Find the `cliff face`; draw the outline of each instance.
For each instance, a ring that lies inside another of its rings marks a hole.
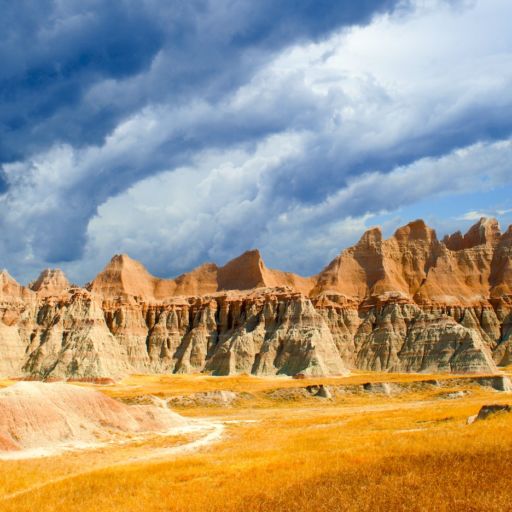
[[[208,263],[175,279],[154,278],[141,264],[125,255],[115,256],[102,272],[84,288],[72,286],[60,270],[47,270],[26,289],[4,271],[0,273],[0,375],[66,378],[118,377],[135,372],[210,372],[217,375],[248,373],[261,375],[306,373],[311,375],[342,374],[351,368],[408,372],[496,372],[498,365],[512,364],[512,227],[502,234],[496,221],[484,218],[464,235],[456,233],[439,242],[434,231],[419,220],[400,228],[386,241],[378,228],[367,231],[356,245],[344,251],[316,276],[307,278],[266,268],[258,251],[249,251],[221,267]]]
[[[140,297],[147,301],[163,300],[178,296],[202,296],[220,291],[237,290],[249,290],[265,287],[270,288],[288,286],[307,295],[313,287],[315,282],[314,278],[305,278],[294,274],[266,268],[258,250],[251,250],[232,260],[222,267],[218,267],[212,263],[206,263],[188,273],[181,275],[175,279],[162,279],[152,276],[141,263],[132,259],[126,255],[115,255],[105,269],[85,288],[104,298],[114,298],[136,296]]]

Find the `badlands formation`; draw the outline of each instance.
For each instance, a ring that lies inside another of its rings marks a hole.
[[[60,270],[47,270],[25,288],[3,271],[0,276],[0,376],[42,379],[77,379],[118,378],[131,373],[173,373],[209,372],[215,375],[246,373],[261,375],[285,374],[328,375],[344,374],[352,368],[399,372],[497,372],[500,365],[512,364],[512,226],[502,234],[496,219],[482,219],[464,235],[459,232],[438,241],[435,231],[419,220],[400,228],[386,241],[377,227],[366,232],[356,245],[345,250],[317,275],[307,278],[266,268],[258,251],[249,251],[221,267],[208,263],[175,279],[160,279],[151,275],[142,264],[124,255],[117,255],[95,279],[83,288],[71,285]]]
[[[19,382],[0,391],[0,453],[4,451],[0,458],[12,458],[19,454],[23,457],[56,453],[60,450],[91,446],[114,439],[122,440],[133,434],[146,434],[152,432],[167,432],[186,425],[186,420],[168,409],[150,405],[127,405],[104,395],[100,392],[64,383]]]

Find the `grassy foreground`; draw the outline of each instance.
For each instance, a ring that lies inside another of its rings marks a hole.
[[[184,415],[227,421],[225,434],[220,441],[196,452],[172,458],[118,466],[113,464],[162,441],[149,440],[130,447],[112,447],[68,454],[64,456],[23,461],[0,461],[0,511],[10,511],[252,511],[503,511],[512,509],[511,463],[512,457],[512,415],[504,414],[470,425],[466,424],[467,417],[476,413],[484,403],[512,403],[512,395],[467,384],[468,395],[446,398],[447,389],[426,388],[388,396],[376,393],[353,393],[331,399],[270,400],[267,393],[272,389],[301,386],[320,382],[332,385],[373,381],[411,381],[432,376],[357,374],[348,378],[301,380],[245,377],[216,378],[200,376],[135,376],[118,385],[99,389],[112,396],[128,400],[148,393],[169,396],[218,389],[251,393],[254,397],[230,407],[196,407],[179,410]],[[454,380],[454,391],[462,389]]]

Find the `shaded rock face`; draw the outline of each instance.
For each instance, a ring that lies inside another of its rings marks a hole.
[[[132,368],[128,363],[128,349],[109,330],[105,322],[103,311],[98,303],[87,292],[80,290],[59,301],[46,300],[31,310],[24,311],[21,322],[20,337],[26,343],[25,356],[20,363],[23,373],[44,378],[50,376],[59,378],[68,377],[79,378],[117,376],[128,373]]]
[[[512,412],[512,407],[508,405],[502,404],[494,404],[490,405],[483,405],[477,415],[469,418],[467,423],[472,423],[476,421],[484,420],[497,414],[504,413],[508,413]]]
[[[6,271],[0,272],[0,375],[84,379],[122,376],[134,372],[209,372],[215,375],[246,373],[261,375],[337,375],[351,368],[380,371],[419,372],[494,373],[499,365],[512,364],[512,227],[502,234],[496,221],[483,219],[464,235],[457,233],[439,241],[435,232],[419,220],[398,229],[390,239],[384,240],[378,227],[367,231],[356,245],[344,251],[316,276],[307,278],[267,268],[257,250],[249,251],[221,267],[210,262],[172,280],[153,277],[142,264],[124,255],[117,255],[95,279],[84,288],[72,286],[60,270],[46,270],[28,287],[20,286]]]
[[[206,371],[219,375],[238,373],[248,373],[264,375],[305,373],[310,375],[341,374],[346,371],[343,361],[325,322],[309,300],[298,294],[291,294],[285,289],[275,289],[251,295],[223,294],[211,297],[193,299],[188,302],[156,305],[146,310],[144,305],[130,307],[132,314],[145,321],[146,331],[140,335],[140,342],[147,343],[148,362],[132,361],[134,365],[140,364],[151,371],[184,373]],[[116,309],[107,314],[107,323],[113,331],[117,333],[116,318],[122,316],[126,308],[113,305]]]
[[[427,313],[416,307],[410,306],[389,306],[367,320],[375,322],[375,326],[369,335],[360,336],[360,344],[357,356],[357,367],[377,371],[388,370],[402,372],[451,372],[458,373],[487,371],[495,369],[491,351],[485,343],[477,330],[465,327],[448,315]]]
[[[65,299],[55,300],[47,298],[22,311],[17,324],[12,326],[0,325],[6,357],[2,357],[2,373],[7,376],[31,375],[41,378],[73,378],[118,377],[135,372],[168,372],[185,373],[207,371],[217,375],[244,373],[266,375],[303,373],[307,375],[342,374],[347,371],[326,323],[309,299],[285,289],[274,289],[252,295],[220,294],[214,297],[194,298],[170,303],[150,304],[137,300],[101,301],[87,290],[76,290]]]

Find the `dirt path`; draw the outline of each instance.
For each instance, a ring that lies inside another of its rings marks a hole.
[[[206,430],[208,431],[204,436],[182,445],[165,448],[154,449],[142,456],[132,457],[122,461],[92,468],[58,477],[0,497],[0,501],[7,501],[32,492],[37,491],[51,485],[97,471],[118,467],[139,462],[145,462],[165,458],[175,457],[186,453],[190,453],[214,443],[221,439],[225,429],[224,422],[209,422],[201,421],[194,425],[177,429],[171,435],[199,432]]]
[[[198,439],[182,445],[160,449],[156,449],[145,455],[131,458],[108,467],[112,467],[151,460],[176,456],[192,452],[209,445],[220,440],[224,432],[225,427],[223,422],[212,422],[202,426],[198,425],[196,428],[192,427],[186,427],[183,433],[191,433],[211,428],[211,432]]]

